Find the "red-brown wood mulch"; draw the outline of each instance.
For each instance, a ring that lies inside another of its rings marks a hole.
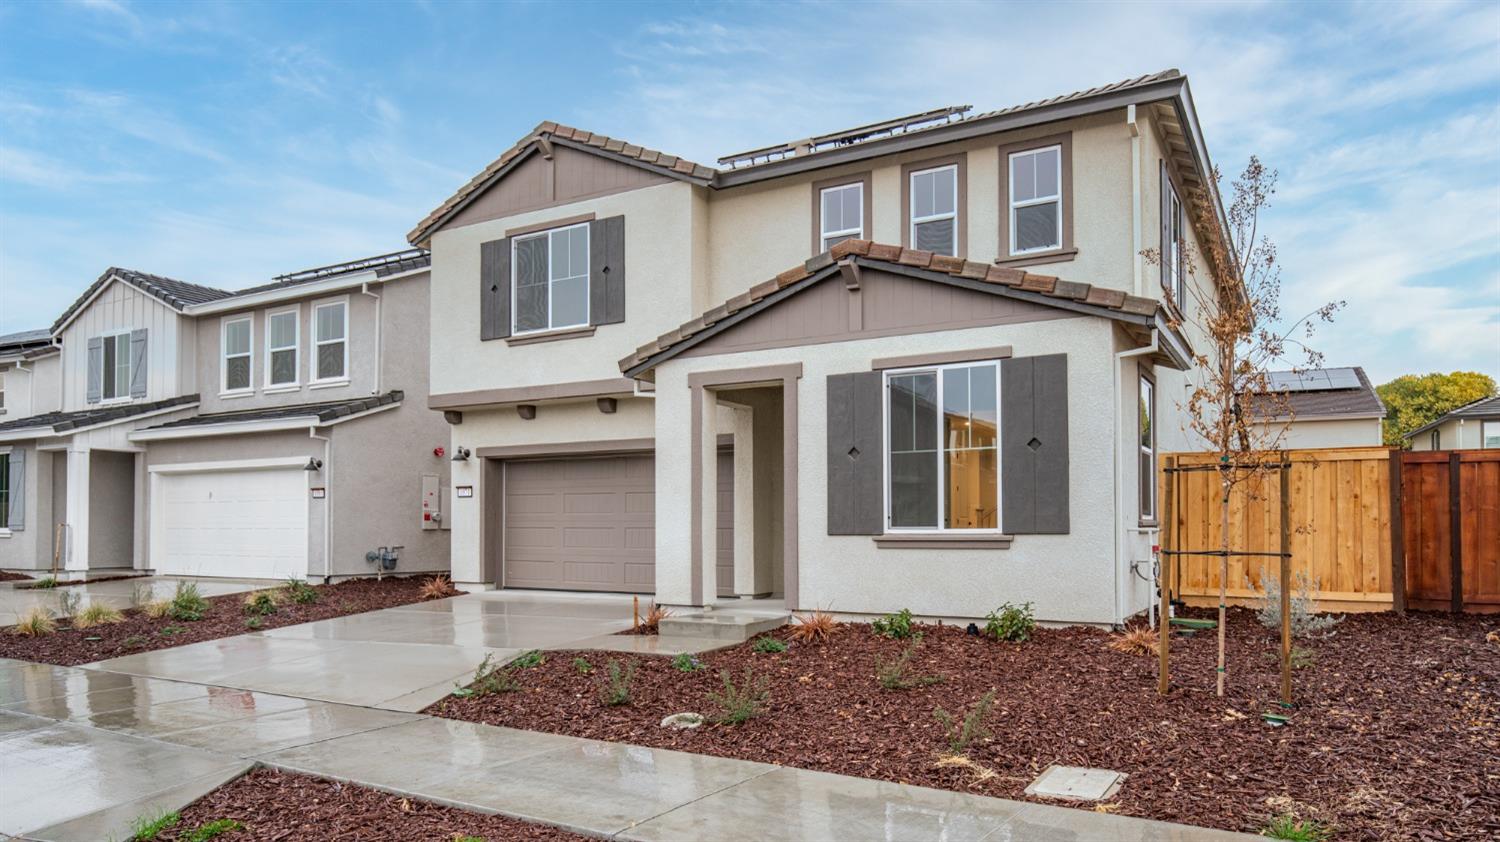
[[[25,574],[0,570],[0,581],[29,581],[32,577]]]
[[[450,840],[472,837],[498,842],[569,842],[588,838],[553,827],[501,816],[477,813],[424,801],[404,798],[364,787],[264,768],[255,770],[211,792],[180,811],[180,822],[156,837],[162,840],[187,839],[193,830],[209,822],[228,820],[239,822],[243,828],[214,838],[231,842],[238,840],[317,840],[348,839],[363,842],[411,842],[415,840]]]
[[[772,633],[792,646],[785,654],[756,654],[745,644],[699,656],[708,669],[683,674],[666,659],[595,652],[553,652],[541,666],[516,671],[523,691],[482,697],[444,699],[427,713],[491,724],[717,755],[1016,799],[1048,764],[1107,768],[1130,774],[1110,810],[1123,814],[1232,830],[1257,831],[1274,815],[1291,813],[1332,824],[1339,839],[1493,839],[1500,835],[1500,646],[1484,639],[1498,618],[1428,613],[1351,615],[1327,638],[1297,642],[1312,660],[1294,673],[1295,708],[1290,726],[1277,728],[1262,722],[1261,713],[1275,711],[1279,693],[1278,638],[1245,609],[1230,610],[1228,696],[1214,696],[1215,633],[1173,639],[1172,693],[1158,697],[1155,656],[1125,655],[1106,648],[1110,633],[1086,628],[1039,630],[1028,644],[1005,644],[966,635],[962,628],[927,626],[911,667],[915,675],[941,677],[942,682],[903,691],[882,689],[875,677],[877,658],[892,660],[905,644],[875,636],[864,625],[845,625],[827,644],[792,644],[785,629]],[[661,728],[660,719],[675,712],[716,713],[705,695],[719,689],[721,668],[740,682],[747,664],[771,680],[768,712],[740,726],[710,724],[688,732]],[[998,695],[986,724],[993,735],[968,753],[995,776],[933,763],[946,744],[934,708],[960,713],[993,687]],[[604,707],[597,691],[611,656],[636,665],[630,706]],[[578,672],[573,657],[585,657],[595,668],[589,675]]]
[[[304,605],[285,600],[274,614],[259,616],[259,627],[249,629],[244,608],[245,593],[208,597],[212,607],[200,621],[178,621],[168,617],[150,618],[136,608],[124,611],[125,621],[82,629],[69,628],[67,619],[59,620],[57,632],[35,638],[16,634],[14,627],[0,628],[0,657],[67,666],[78,665],[131,654],[174,647],[247,633],[409,604],[422,601],[421,589],[428,576],[351,579],[334,584],[313,586],[320,596],[317,602]],[[450,596],[463,593],[450,589]]]

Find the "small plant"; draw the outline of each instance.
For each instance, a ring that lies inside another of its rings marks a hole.
[[[244,829],[244,825],[236,820],[228,819],[218,819],[206,823],[196,828],[181,838],[186,842],[207,842],[224,834]]]
[[[912,640],[894,660],[887,662],[880,658],[876,659],[876,674],[877,680],[883,688],[891,690],[903,690],[918,686],[925,686],[942,682],[942,678],[934,676],[913,676],[910,672],[910,662],[920,644],[918,640]]]
[[[121,642],[121,646],[126,649],[134,649],[144,647],[148,639],[141,635],[130,635]]]
[[[795,623],[790,630],[789,634],[794,641],[805,644],[826,642],[838,629],[840,624],[835,621],[832,615],[822,611],[815,611],[806,615],[795,615]]]
[[[1299,819],[1289,814],[1283,814],[1272,819],[1261,831],[1261,835],[1269,838],[1294,842],[1324,842],[1332,837],[1332,828],[1320,822],[1309,819]]]
[[[1315,665],[1316,657],[1314,651],[1293,645],[1290,655],[1290,667],[1297,670],[1309,668]],[[1264,653],[1265,660],[1280,663],[1280,650]]]
[[[1036,626],[1033,616],[1031,603],[1027,602],[1018,606],[1006,603],[987,615],[984,632],[997,640],[1009,642],[1023,642],[1029,639]]]
[[[135,608],[142,608],[153,599],[154,593],[152,585],[148,582],[137,581],[132,584],[131,606]]]
[[[175,621],[193,622],[201,620],[211,608],[210,603],[200,594],[196,583],[186,582],[178,582],[167,613]]]
[[[722,693],[708,693],[708,699],[723,711],[713,721],[722,724],[739,724],[761,714],[770,697],[768,676],[756,677],[748,665],[741,683],[736,687],[728,670],[721,670],[720,677],[723,687]]]
[[[263,619],[259,616],[250,616],[245,619],[244,624],[246,628],[253,631],[258,630],[263,627]]]
[[[768,636],[756,638],[756,640],[752,646],[752,651],[762,654],[770,654],[779,653],[787,651],[788,647],[786,643],[774,637]]]
[[[1114,651],[1134,655],[1150,655],[1158,653],[1159,639],[1155,630],[1143,625],[1137,625],[1126,628],[1121,634],[1112,636],[1108,644],[1108,648]]]
[[[893,639],[908,639],[921,636],[919,632],[914,629],[913,616],[909,609],[903,608],[899,612],[871,621],[871,629],[878,635]]]
[[[607,706],[617,706],[629,704],[631,700],[631,686],[634,676],[634,664],[627,664],[623,669],[618,661],[612,659],[607,662],[605,680],[601,686],[600,695],[602,703]]]
[[[165,636],[174,636],[186,632],[185,627],[173,625],[169,625],[162,628],[159,632],[160,635]]]
[[[580,656],[572,658],[572,664],[578,673],[586,675],[592,673],[594,668],[590,662],[585,658]]]
[[[950,755],[966,755],[971,745],[975,742],[989,737],[990,733],[984,723],[992,707],[996,691],[992,689],[982,696],[963,717],[961,721],[941,708],[934,709],[934,716],[943,726]]]
[[[431,600],[445,598],[451,595],[453,587],[450,579],[443,574],[426,579],[419,590],[419,595],[422,600]]]
[[[125,618],[120,611],[104,603],[93,603],[72,617],[71,626],[76,629],[86,629],[96,626],[123,622]]]
[[[34,605],[18,618],[18,622],[13,629],[14,634],[25,636],[36,637],[44,636],[53,633],[56,629],[56,624],[50,610],[40,605]]]
[[[44,589],[42,590],[55,589],[58,585],[58,580],[52,576],[47,576],[36,580],[31,587],[34,589]]]
[[[502,693],[514,692],[520,689],[520,685],[515,679],[511,671],[493,664],[491,656],[487,654],[476,671],[472,685],[476,695],[485,696]]]
[[[1318,587],[1318,583],[1310,580],[1305,571],[1298,571],[1294,577],[1295,590],[1290,599],[1291,612],[1290,621],[1292,636],[1298,638],[1331,636],[1333,627],[1345,620],[1344,616],[1319,615],[1312,594]],[[1258,621],[1267,628],[1279,630],[1281,626],[1281,589],[1279,577],[1271,576],[1263,566],[1260,573],[1265,595],[1256,604]]]
[[[82,601],[82,596],[79,592],[68,589],[62,589],[57,592],[58,614],[63,617],[71,617],[79,612]]]
[[[293,577],[286,580],[283,587],[292,602],[303,605],[316,603],[320,597],[316,588],[309,584],[305,580]]]
[[[266,616],[274,613],[279,609],[275,596],[269,591],[262,590],[249,593],[244,597],[243,609],[246,614],[260,616]]]
[[[640,618],[637,630],[643,633],[656,633],[661,621],[671,616],[672,612],[668,609],[653,603],[645,615]]]
[[[512,667],[525,668],[531,668],[539,666],[545,662],[545,658],[540,650],[533,649],[525,652],[516,657],[511,663]]]
[[[174,827],[180,823],[181,819],[180,813],[173,811],[164,811],[158,814],[138,817],[131,824],[133,842],[150,842],[159,838],[162,832]]]
[[[160,598],[148,602],[143,605],[141,610],[148,618],[155,619],[159,619],[166,617],[172,606],[172,602],[170,599]]]
[[[683,672],[693,672],[704,668],[702,662],[694,655],[687,653],[681,653],[673,657],[671,664],[677,670]]]

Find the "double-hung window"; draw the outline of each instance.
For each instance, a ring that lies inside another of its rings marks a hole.
[[[223,393],[237,393],[250,391],[252,387],[252,319],[249,315],[224,320],[221,327],[222,335],[221,379]]]
[[[1185,280],[1183,247],[1185,232],[1183,207],[1176,191],[1169,180],[1166,187],[1167,195],[1166,207],[1169,217],[1166,224],[1169,238],[1167,253],[1163,255],[1164,264],[1162,275],[1164,288],[1171,293],[1179,309],[1185,307]]]
[[[1139,475],[1140,515],[1142,520],[1154,520],[1155,514],[1156,483],[1154,382],[1143,376],[1139,380]]]
[[[910,223],[909,242],[913,248],[951,256],[958,255],[958,203],[957,166],[948,165],[910,173]]]
[[[1009,157],[1009,204],[1010,254],[1014,256],[1061,249],[1063,236],[1062,179],[1062,150],[1059,144],[1038,149],[1012,153]]]
[[[513,335],[586,326],[589,322],[589,276],[589,225],[585,223],[512,238]]]
[[[863,239],[864,186],[862,182],[825,188],[820,191],[820,240],[823,252],[840,242],[850,239]]]
[[[130,396],[131,373],[130,331],[102,336],[102,385],[101,396],[103,400],[128,400]]]
[[[271,387],[292,387],[298,385],[299,367],[299,309],[293,308],[285,310],[269,312],[266,316],[266,386]]]
[[[9,518],[11,499],[11,494],[17,494],[24,493],[22,489],[14,489],[9,488],[10,476],[10,453],[0,453],[0,529],[9,529]]]
[[[995,531],[999,529],[999,486],[998,419],[999,365],[993,361],[890,371],[886,373],[887,531]]]
[[[348,308],[347,299],[315,304],[313,308],[313,383],[341,382],[348,379],[348,351],[347,330]]]

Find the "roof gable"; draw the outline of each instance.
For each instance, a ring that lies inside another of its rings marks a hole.
[[[1482,420],[1500,420],[1500,396],[1493,396],[1474,401],[1459,407],[1420,427],[1406,434],[1404,438],[1409,439],[1428,431],[1450,421],[1463,419]]]
[[[132,270],[110,267],[73,302],[54,323],[51,329],[53,335],[59,334],[96,298],[114,281],[125,283],[179,313],[188,306],[231,296],[232,292]]]
[[[1252,394],[1248,396],[1255,416],[1276,419],[1289,417],[1293,420],[1322,420],[1384,417],[1387,410],[1361,367],[1339,369],[1321,369],[1304,372],[1268,372],[1275,379],[1301,383],[1295,388],[1274,389],[1268,394]],[[1352,376],[1353,385],[1344,385],[1349,379],[1345,373]],[[1338,378],[1330,381],[1330,374]]]

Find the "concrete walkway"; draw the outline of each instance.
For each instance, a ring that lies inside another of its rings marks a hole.
[[[103,603],[122,610],[135,606],[135,599],[157,599],[171,596],[179,581],[195,582],[204,597],[248,591],[274,584],[263,580],[201,579],[187,577],[150,576],[145,577],[110,579],[50,589],[40,589],[15,586],[29,584],[23,581],[0,583],[0,626],[14,625],[20,615],[36,605],[42,605],[56,614],[60,613],[60,596],[65,592],[79,596],[79,609],[95,603]],[[38,579],[47,574],[37,572]]]

